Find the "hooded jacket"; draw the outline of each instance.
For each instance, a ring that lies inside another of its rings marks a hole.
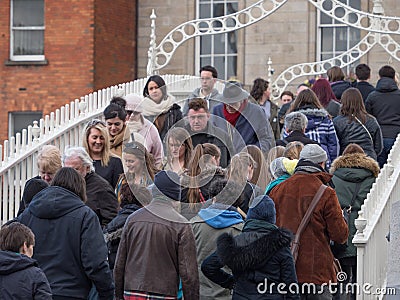
[[[333,255],[330,249],[330,240],[342,244],[347,240],[348,234],[348,227],[343,217],[341,208],[335,192],[332,188],[328,186],[322,195],[315,208],[308,224],[301,235],[298,256],[296,263],[296,271],[298,279],[300,283],[314,283],[320,285],[329,281],[336,282],[336,276],[333,264]],[[275,187],[269,195],[273,200],[275,204],[277,218],[276,223],[277,226],[286,228],[295,234],[314,196],[322,184],[327,184],[331,179],[332,175],[324,172],[320,166],[306,160],[300,159],[293,175],[289,178]]]
[[[295,110],[302,113],[306,116],[308,120],[308,124],[305,133],[307,137],[319,143],[322,148],[324,149],[328,156],[327,165],[329,167],[332,161],[338,156],[339,150],[339,143],[333,123],[325,109],[320,109],[309,106],[305,106]],[[288,135],[286,131],[284,131],[284,138]]]
[[[37,262],[25,255],[8,251],[0,251],[0,294],[2,300],[26,299],[45,300],[51,300],[52,296],[49,283],[44,273],[38,266]]]
[[[297,283],[296,274],[292,255],[290,251],[290,245],[292,236],[290,232],[284,229],[279,228],[265,221],[253,219],[248,219],[244,225],[243,232],[235,237],[227,233],[222,234],[217,241],[217,251],[207,258],[202,265],[202,271],[208,278],[221,285],[233,287],[233,300],[250,299],[300,299],[299,295],[289,293],[285,295],[279,294],[276,288],[279,283],[284,283],[287,290],[291,283]],[[233,271],[233,276],[220,269],[225,265]]]
[[[375,91],[370,93],[365,103],[365,105],[367,112],[374,116],[377,120],[381,128],[383,138],[395,139],[400,131],[400,91],[396,83],[393,79],[386,77],[382,77],[377,83]]]
[[[107,249],[97,216],[77,195],[66,189],[56,186],[50,186],[36,195],[28,207],[16,220],[31,228],[35,235],[36,243],[34,257],[37,261],[49,280],[53,295],[67,297],[74,297],[78,299],[86,299],[92,286],[93,281],[99,294],[99,299],[113,299],[114,289],[111,273],[107,261]]]
[[[335,190],[339,200],[342,209],[350,207],[351,201],[356,189],[356,185],[360,184],[359,190],[352,206],[349,221],[349,233],[346,251],[339,254],[336,258],[352,257],[356,257],[356,247],[352,244],[352,240],[356,232],[354,221],[358,217],[358,213],[366,198],[374,182],[380,171],[379,167],[376,161],[364,154],[355,153],[339,156],[333,163],[330,171],[333,175],[332,180],[335,186]]]
[[[200,299],[206,300],[217,299],[215,300],[231,299],[230,290],[221,287],[204,276],[200,269],[202,263],[204,259],[215,251],[217,238],[223,233],[228,233],[235,236],[241,233],[244,223],[242,217],[236,210],[220,204],[214,204],[205,209],[201,209],[197,216],[191,219],[192,226],[196,242],[198,269],[199,267],[200,293]],[[225,272],[230,272],[227,268]]]

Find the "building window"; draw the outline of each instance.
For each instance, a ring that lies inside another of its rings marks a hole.
[[[199,66],[209,65],[213,65],[218,71],[219,78],[227,80],[232,77],[236,77],[237,73],[237,32],[233,31],[228,33],[202,36],[198,39],[197,56],[196,60]],[[238,1],[220,0],[197,0],[197,18],[203,19],[222,16],[234,13],[238,11]],[[200,26],[200,30],[205,27],[207,26]],[[216,22],[216,26],[221,25]],[[235,24],[227,24],[227,26],[233,25]]]
[[[345,52],[360,42],[360,30],[349,26],[331,18],[323,12],[319,10],[318,19],[318,35],[319,39],[317,55],[319,61],[333,58]],[[360,10],[361,6],[361,0],[339,0],[344,4],[356,9]],[[342,69],[349,74],[353,71],[358,62],[355,62]],[[332,7],[324,7],[328,10],[332,9]],[[330,2],[325,5],[332,5]],[[341,64],[338,61],[336,65]],[[353,16],[349,15],[349,19]]]
[[[10,52],[10,60],[15,61],[40,61],[44,60],[44,0],[11,0],[11,17]]]
[[[39,121],[42,117],[43,113],[40,111],[20,111],[16,112],[9,112],[9,137],[14,136],[15,136],[17,132],[22,132],[23,129],[27,129],[29,125],[33,125],[33,121]]]

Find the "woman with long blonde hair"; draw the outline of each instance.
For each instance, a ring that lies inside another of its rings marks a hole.
[[[85,128],[83,138],[83,146],[93,161],[93,165],[96,173],[108,181],[114,189],[119,177],[123,172],[123,166],[120,158],[110,152],[110,147],[109,134],[105,123],[98,119],[94,119],[88,123]]]

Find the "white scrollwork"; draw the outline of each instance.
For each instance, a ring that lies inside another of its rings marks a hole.
[[[155,46],[155,42],[152,38],[152,44],[149,50],[149,57],[147,69],[148,75],[153,74],[167,65],[176,49],[184,42],[189,39],[198,36],[211,35],[230,32],[253,24],[263,19],[274,12],[289,0],[262,0],[240,11],[235,13],[214,18],[198,19],[183,23],[176,27],[168,33],[158,46]],[[266,8],[268,2],[270,7]]]
[[[372,32],[387,33],[400,34],[400,20],[398,17],[382,16],[374,14],[363,12],[355,9],[337,0],[307,0],[315,7],[329,16],[339,21],[352,27]]]

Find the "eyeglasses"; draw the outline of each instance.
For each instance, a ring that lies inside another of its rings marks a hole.
[[[86,126],[86,128],[89,128],[97,125],[100,124],[105,127],[106,127],[106,126],[105,122],[99,119],[94,119],[90,121],[89,121]]]
[[[125,152],[130,149],[130,150],[137,149],[144,153],[145,151],[144,146],[138,144],[133,142],[130,142],[125,144],[123,152]]]

